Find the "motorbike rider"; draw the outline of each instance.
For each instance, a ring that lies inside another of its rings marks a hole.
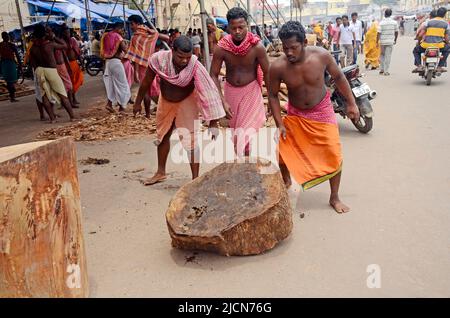
[[[444,66],[446,65],[446,61],[450,51],[449,39],[450,35],[450,25],[444,20],[447,10],[445,7],[440,7],[436,13],[436,17],[424,22],[421,28],[424,31],[417,35],[420,42],[414,49],[413,52],[416,68],[412,72],[420,72],[424,71],[424,67],[421,62],[421,54],[425,52],[427,48],[439,48],[443,57],[439,62],[437,70],[439,72],[445,72]]]

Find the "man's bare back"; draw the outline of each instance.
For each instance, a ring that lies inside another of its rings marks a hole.
[[[46,41],[40,45],[33,45],[30,51],[30,62],[34,68],[40,67],[51,68],[56,68],[57,64],[55,57],[55,50],[58,46],[55,42]]]
[[[286,56],[282,56],[271,65],[272,74],[276,74],[281,81],[285,83],[288,89],[288,95],[290,104],[295,107],[303,110],[312,108],[319,103],[324,97],[326,93],[326,89],[324,79],[324,73],[328,68],[329,52],[322,48],[318,47],[305,47],[305,57],[303,61],[295,64],[289,62]]]

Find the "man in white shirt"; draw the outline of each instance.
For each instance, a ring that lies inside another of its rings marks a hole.
[[[380,62],[380,75],[390,76],[389,69],[393,47],[396,43],[398,35],[398,30],[399,30],[397,22],[391,17],[392,11],[389,7],[385,11],[385,16],[378,26],[377,43],[378,48],[381,46]]]
[[[358,14],[354,11],[351,15],[352,21],[350,22],[350,26],[351,26],[355,34],[355,45],[353,57],[353,64],[356,64],[357,60],[358,53],[362,52],[361,51],[361,46],[363,34],[363,27],[362,23],[358,18]]]
[[[350,26],[348,16],[344,15],[342,18],[342,23],[343,23],[340,27],[340,31],[338,40],[339,48],[342,52],[341,59],[341,65],[344,66],[344,59],[346,60],[345,66],[350,66],[353,62],[353,55],[355,47],[356,40],[356,36],[354,31],[352,27]]]

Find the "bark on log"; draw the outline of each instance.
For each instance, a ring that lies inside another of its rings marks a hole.
[[[45,141],[0,148],[0,298],[5,297],[88,297],[88,284],[85,255],[81,224],[81,211],[76,159],[74,143],[69,137],[53,141]]]
[[[169,232],[172,239],[172,245],[177,248],[210,251],[225,255],[248,255],[259,254],[274,247],[277,243],[289,236],[292,229],[292,211],[287,192],[280,173],[271,163],[260,159],[257,163],[224,163],[182,187],[171,201],[166,216]]]

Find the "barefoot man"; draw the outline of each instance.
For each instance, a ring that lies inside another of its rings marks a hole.
[[[53,100],[59,101],[69,114],[71,120],[75,119],[71,105],[67,97],[67,93],[62,80],[57,71],[57,65],[55,57],[55,51],[59,49],[65,49],[67,44],[57,39],[54,41],[49,41],[48,36],[53,37],[53,34],[47,34],[44,26],[39,24],[35,28],[33,45],[30,51],[30,63],[35,71],[36,76],[37,88],[42,98],[42,103],[52,122],[56,122],[56,117],[53,111],[53,106],[50,101]]]
[[[62,80],[67,93],[68,97],[73,93],[73,87],[69,70],[70,68],[68,59],[66,53],[66,49],[59,49],[55,51],[55,58],[57,65],[57,71]],[[55,41],[55,34],[52,28],[48,26],[46,28],[47,36],[50,41]],[[78,108],[78,105],[71,104],[72,108]],[[64,43],[63,40],[59,40],[60,43]],[[69,101],[72,102],[69,97]]]
[[[141,111],[141,103],[156,75],[160,77],[161,96],[158,105],[156,115],[156,139],[155,143],[158,147],[158,169],[155,175],[146,181],[144,185],[151,185],[166,179],[166,163],[170,148],[170,137],[173,129],[177,128],[183,146],[188,152],[193,180],[198,177],[199,171],[197,132],[196,122],[199,118],[199,113],[201,109],[203,120],[210,121],[209,128],[216,128],[219,119],[226,115],[217,88],[206,70],[193,53],[193,44],[187,36],[181,36],[175,40],[172,51],[161,51],[154,54],[151,58],[147,72],[139,90],[134,107],[135,114]]]
[[[124,111],[131,97],[131,92],[126,75],[124,66],[121,60],[121,56],[126,50],[126,46],[120,33],[120,32],[124,24],[118,22],[113,25],[113,30],[104,35],[101,40],[101,56],[106,60],[103,78],[107,94],[108,101],[106,107],[107,110],[113,113],[115,111],[112,106],[116,101],[119,106],[119,111]]]
[[[331,193],[329,204],[339,213],[348,212],[349,208],[340,201],[338,193],[341,178],[342,156],[337,123],[329,93],[325,86],[323,74],[327,71],[335,81],[338,88],[348,102],[347,114],[350,119],[359,118],[359,112],[348,83],[333,57],[329,52],[322,48],[316,47],[306,47],[307,42],[304,28],[299,22],[289,21],[281,29],[279,33],[285,55],[277,59],[270,67],[270,88],[269,97],[275,122],[280,131],[279,152],[280,169],[285,183],[288,188],[291,184],[290,173],[304,190],[330,179]],[[285,83],[288,89],[288,115],[282,119],[278,94],[281,82]]]
[[[66,53],[69,60],[69,65],[71,78],[73,89],[69,97],[73,105],[79,104],[76,98],[76,94],[82,85],[84,80],[84,76],[82,71],[78,63],[78,59],[81,53],[77,40],[71,36],[70,29],[64,25],[62,31],[64,41],[67,43],[67,48]]]
[[[248,30],[248,16],[245,10],[236,7],[229,10],[227,14],[230,34],[224,37],[218,44],[213,57],[211,69],[211,76],[221,93],[221,87],[219,79],[220,70],[223,62],[225,62],[226,70],[226,81],[224,85],[224,95],[221,94],[225,110],[230,121],[230,127],[234,129],[233,138],[236,154],[248,156],[250,151],[249,137],[265,124],[266,117],[262,92],[262,80],[268,83],[269,60],[264,47],[259,38]]]

